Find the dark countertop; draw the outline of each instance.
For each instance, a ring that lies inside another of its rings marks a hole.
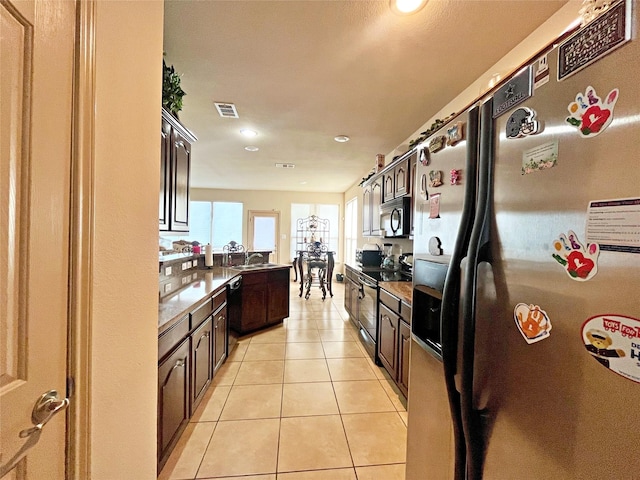
[[[399,298],[407,304],[412,305],[412,292],[413,294],[412,282],[407,282],[395,281],[387,282],[383,281],[379,283],[380,288],[383,289]]]
[[[185,272],[184,276],[194,277],[197,273],[197,278],[193,279],[189,284],[179,289],[173,294],[160,299],[158,313],[158,322],[159,334],[167,329],[178,319],[193,310],[197,304],[221,288],[225,287],[232,279],[242,275],[268,270],[291,269],[291,265],[275,265],[271,264],[262,268],[255,267],[250,270],[243,271],[229,267],[216,267],[209,269]]]

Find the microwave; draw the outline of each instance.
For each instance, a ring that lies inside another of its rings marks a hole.
[[[381,230],[382,229],[385,237],[407,237],[412,234],[411,229],[412,204],[410,196],[404,196],[385,203],[380,207]]]

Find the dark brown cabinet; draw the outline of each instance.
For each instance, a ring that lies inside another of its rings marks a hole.
[[[191,145],[198,139],[170,114],[163,109],[162,114],[161,143],[161,165],[159,211],[159,231],[189,232],[189,190],[191,155]]]
[[[162,468],[184,428],[200,403],[212,381],[216,370],[221,366],[227,356],[227,317],[226,286],[223,286],[181,318],[159,336],[158,345],[158,470]]]
[[[380,216],[380,207],[382,200],[383,176],[375,176],[363,186],[363,236],[382,236]]]
[[[192,333],[191,338],[192,379],[192,396],[190,414],[192,415],[202,399],[213,377],[213,358],[212,360],[213,351],[212,318],[210,316],[205,322]]]
[[[347,312],[348,312],[353,323],[357,326],[359,315],[359,305],[360,283],[356,281],[357,277],[353,269],[349,266],[345,264],[345,294],[344,305]]]
[[[410,328],[411,316],[411,306],[385,290],[380,288],[379,297],[379,340],[378,353],[381,362],[404,395],[408,395],[409,369],[409,349],[411,332]]]
[[[397,375],[397,365],[398,361],[397,357],[398,347],[399,325],[399,316],[382,303],[379,304],[379,337],[378,341],[379,355],[380,360],[395,381]]]
[[[270,324],[276,323],[289,316],[290,284],[290,276],[289,269],[269,271],[268,276],[267,290],[268,294],[267,311],[267,323]]]
[[[399,331],[400,335],[398,344],[399,348],[399,352],[398,356],[399,362],[398,369],[397,384],[399,388],[405,396],[408,396],[410,351],[411,337],[411,330],[409,324],[402,320],[399,323]]]
[[[213,318],[213,335],[214,339],[213,358],[213,364],[214,372],[217,371],[224,362],[228,355],[227,348],[227,308],[226,305],[218,310]]]
[[[159,464],[163,465],[167,458],[169,453],[177,441],[182,431],[189,421],[190,415],[189,407],[190,385],[190,341],[188,337],[177,347],[173,353],[159,364],[158,371],[158,454]]]
[[[412,176],[412,171],[415,167],[416,157],[416,152],[406,154],[403,157],[395,161],[393,165],[388,167],[383,174],[383,188],[382,203],[388,202],[396,198],[406,196],[411,194]]]
[[[240,334],[246,333],[278,323],[289,315],[290,274],[288,268],[248,272],[242,273],[242,285],[239,292],[235,293],[238,297],[238,302],[234,301],[234,309],[236,309],[231,316],[231,328]]]

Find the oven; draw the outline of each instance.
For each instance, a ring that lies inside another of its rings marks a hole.
[[[361,339],[366,349],[374,361],[377,361],[377,357],[376,346],[377,342],[378,294],[378,281],[362,273],[357,273],[357,282],[359,283],[358,300],[358,322],[356,326],[358,327]]]

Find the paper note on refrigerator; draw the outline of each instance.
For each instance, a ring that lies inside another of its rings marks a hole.
[[[589,202],[586,225],[586,237],[588,243],[598,243],[601,251],[640,253],[640,198],[628,198],[624,199],[601,200]]]

